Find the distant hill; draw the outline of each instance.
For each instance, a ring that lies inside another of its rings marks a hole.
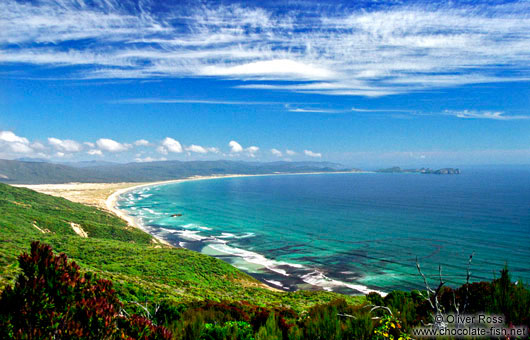
[[[0,182],[23,184],[48,184],[74,182],[144,182],[176,179],[199,175],[205,176],[216,174],[258,174],[279,173],[326,172],[347,171],[351,170],[339,164],[326,162],[271,162],[267,163],[255,162],[229,161],[222,160],[216,161],[166,161],[143,163],[129,163],[125,164],[111,163],[101,163],[79,162],[76,166],[43,162],[8,160],[0,160]]]

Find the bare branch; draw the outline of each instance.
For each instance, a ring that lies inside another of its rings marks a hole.
[[[468,301],[469,293],[469,282],[471,277],[471,273],[470,268],[473,256],[474,256],[474,252],[472,252],[472,253],[469,257],[467,268],[466,283],[466,295],[464,300],[463,311],[464,313],[466,309]]]
[[[148,318],[149,319],[151,319],[151,314],[148,309],[147,307],[147,303],[146,301],[146,306],[144,306],[139,303],[135,301],[132,301],[133,304],[135,304],[141,308],[145,311]]]

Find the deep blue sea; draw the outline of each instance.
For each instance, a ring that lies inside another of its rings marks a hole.
[[[503,169],[464,169],[461,175],[393,174],[373,173],[290,175],[226,178],[177,183],[142,188],[123,194],[118,201],[118,207],[140,220],[147,230],[174,244],[220,258],[271,285],[288,290],[305,289],[323,289],[352,294],[374,290],[386,292],[396,289],[418,288],[424,286],[415,266],[416,257],[426,275],[435,279],[441,264],[444,278],[451,285],[464,284],[469,256],[474,253],[471,267],[472,281],[492,280],[507,263],[514,279],[530,283],[530,169],[507,168]]]

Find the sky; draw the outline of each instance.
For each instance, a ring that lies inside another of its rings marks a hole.
[[[171,1],[57,0],[27,1],[1,0],[0,9],[0,159],[37,158],[58,162],[93,160],[121,162],[144,162],[160,160],[329,161],[358,167],[401,166],[461,166],[483,164],[530,164],[530,1],[411,1]]]

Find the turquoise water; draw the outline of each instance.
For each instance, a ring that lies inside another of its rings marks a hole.
[[[386,292],[395,289],[421,288],[422,282],[416,271],[416,257],[427,275],[434,278],[438,271],[438,264],[442,265],[444,278],[452,285],[464,283],[469,255],[474,252],[471,268],[473,280],[491,280],[507,262],[514,278],[530,282],[530,171],[513,169],[495,170],[470,170],[458,175],[384,174],[380,173],[297,175],[228,178],[178,183],[138,189],[122,195],[118,202],[119,207],[140,220],[147,230],[177,245],[218,257],[270,284],[287,290],[306,289],[323,289],[352,294],[374,290]]]

